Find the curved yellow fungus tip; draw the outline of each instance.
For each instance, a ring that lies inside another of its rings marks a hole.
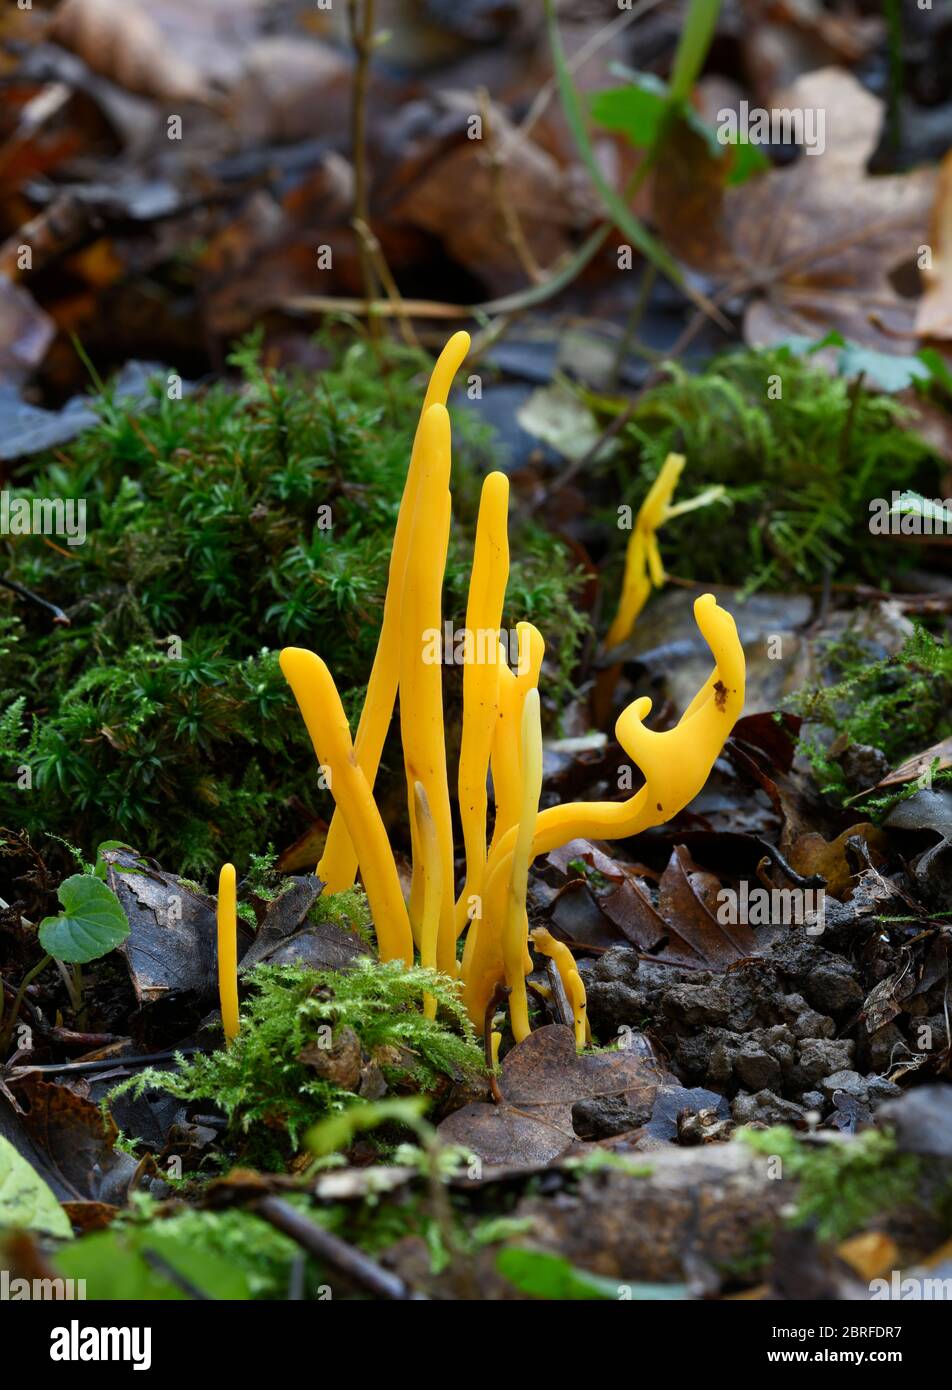
[[[381,960],[400,959],[410,966],[413,962],[413,944],[407,912],[387,835],[366,778],[356,758],[347,721],[333,678],[324,662],[315,653],[299,648],[284,648],[280,654],[280,667],[292,690],[336,804],[342,815],[356,852],[377,935]]]
[[[545,854],[575,838],[623,839],[670,819],[700,792],[744,704],[745,658],[732,616],[718,605],[713,594],[705,594],[694,601],[695,620],[715,659],[714,669],[674,728],[659,732],[646,729],[643,722],[651,708],[651,700],[644,696],[628,706],[616,721],[616,735],[621,746],[645,774],[645,785],[624,801],[571,802],[545,809],[538,814],[531,854]],[[510,861],[516,845],[516,829],[511,826],[490,851],[484,881],[483,918],[466,969],[465,1001],[474,1026],[481,1030],[487,1001],[504,974],[500,942]]]
[[[239,1033],[239,1018],[237,982],[237,906],[236,871],[232,863],[225,863],[220,870],[216,913],[217,923],[217,953],[220,1006],[226,1042],[230,1044]]]

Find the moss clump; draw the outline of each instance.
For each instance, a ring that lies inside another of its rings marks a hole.
[[[952,734],[952,644],[945,637],[933,637],[925,628],[917,627],[897,655],[871,661],[869,643],[852,631],[821,653],[824,681],[797,692],[787,703],[817,731],[801,740],[800,747],[810,761],[823,792],[843,800],[849,792],[841,767],[828,752],[831,739],[838,738],[841,745],[869,745],[880,749],[893,767]],[[896,791],[882,801],[883,808],[896,802]]]
[[[315,971],[293,966],[259,966],[249,973],[250,996],[243,1004],[239,1036],[228,1049],[179,1060],[176,1071],[149,1070],[123,1084],[112,1094],[160,1089],[186,1101],[210,1101],[226,1113],[233,1136],[245,1139],[252,1156],[269,1167],[280,1167],[295,1150],[308,1127],[327,1113],[361,1102],[353,1092],[301,1058],[310,1047],[328,1052],[346,1028],[354,1031],[364,1052],[377,1062],[389,1086],[432,1092],[440,1081],[475,1076],[484,1063],[454,982],[422,967],[406,968],[401,962],[378,963],[362,960],[352,972]],[[434,994],[444,1017],[432,1021],[419,1011],[424,994]]]
[[[59,455],[30,461],[18,471],[13,494],[86,500],[87,542],[68,551],[39,536],[0,537],[0,569],[69,614],[70,628],[52,626],[47,612],[0,588],[0,822],[56,833],[89,850],[102,838],[122,837],[178,871],[198,876],[215,871],[224,858],[244,863],[268,839],[281,846],[299,837],[303,819],[286,805],[292,791],[316,814],[330,815],[331,796],[320,788],[304,728],[277,665],[277,652],[285,643],[310,646],[328,657],[350,717],[360,709],[380,626],[391,542],[427,367],[422,357],[394,348],[383,374],[363,344],[352,346],[316,379],[265,371],[253,341],[232,359],[244,378],[239,391],[220,385],[181,400],[168,400],[165,380],[153,383],[154,408],[134,413],[104,394],[98,424]],[[534,533],[516,544],[506,623],[543,614],[546,628],[560,632],[561,661],[570,668],[584,624],[574,609],[575,568],[564,548]],[[482,433],[465,413],[456,424],[456,505],[462,529],[448,570],[446,617],[463,620]],[[32,790],[17,787],[22,765],[31,769]]]
[[[891,397],[855,387],[842,377],[833,377],[782,348],[771,351],[736,351],[716,358],[706,370],[693,376],[675,364],[669,368],[669,379],[645,394],[615,456],[618,498],[631,503],[654,478],[669,450],[687,455],[682,495],[712,484],[723,484],[731,508],[703,527],[703,544],[698,544],[697,517],[689,514],[666,525],[665,537],[675,573],[709,582],[780,588],[822,581],[826,572],[881,583],[915,560],[908,547],[870,546],[867,527],[870,500],[910,486],[931,495],[940,475],[940,462],[930,446],[909,430],[910,412]],[[632,470],[632,454],[641,463],[639,472]],[[781,396],[767,389],[779,380]]]
[[[797,1183],[798,1191],[792,1222],[796,1225],[812,1224],[819,1239],[840,1241],[900,1207],[917,1202],[917,1186],[922,1165],[917,1157],[898,1153],[892,1135],[871,1129],[847,1141],[825,1144],[805,1142],[787,1127],[774,1127],[763,1131],[743,1130],[739,1136],[759,1153],[780,1158],[784,1177]]]

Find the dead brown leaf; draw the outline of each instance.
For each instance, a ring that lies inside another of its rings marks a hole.
[[[952,735],[920,753],[911,757],[879,781],[869,792],[875,792],[893,786],[900,786],[917,780],[930,770],[938,758],[937,772],[952,767]]]
[[[659,885],[658,909],[667,926],[669,938],[664,954],[669,957],[699,961],[713,968],[721,969],[735,961],[757,953],[756,936],[746,924],[726,924],[718,920],[718,896],[721,886],[719,878],[696,865],[685,846],[675,846]]]
[[[873,177],[865,172],[882,124],[885,104],[845,70],[829,66],[800,76],[775,102],[778,107],[818,111],[825,119],[823,151],[804,155],[791,167],[775,169],[722,192],[715,178],[700,174],[705,158],[702,141],[690,145],[696,189],[692,196],[660,198],[661,230],[679,240],[679,250],[697,267],[753,293],[744,316],[744,337],[753,346],[771,346],[797,335],[816,339],[835,329],[846,338],[886,353],[908,352],[917,335],[916,301],[897,292],[892,276],[914,259],[917,245],[926,242],[937,177],[932,170]],[[686,177],[676,158],[661,178],[676,179],[676,188],[686,188]],[[703,228],[703,237],[686,235],[686,223]]]
[[[888,843],[886,835],[871,823],[861,822],[849,827],[832,841],[828,841],[818,832],[808,832],[800,836],[790,848],[789,859],[792,866],[804,876],[819,875],[826,880],[826,892],[839,900],[849,896],[856,872],[851,868],[846,855],[847,842],[854,836],[859,836],[867,843],[873,864],[881,862]]]
[[[492,1166],[523,1167],[550,1163],[577,1141],[572,1122],[572,1106],[582,1100],[611,1096],[629,1096],[637,1102],[650,1103],[661,1082],[660,1071],[647,1052],[631,1048],[592,1055],[578,1056],[572,1029],[561,1025],[548,1025],[533,1032],[504,1058],[498,1085],[503,1098],[500,1104],[476,1103],[465,1106],[440,1123],[439,1134],[445,1142],[464,1145]]]

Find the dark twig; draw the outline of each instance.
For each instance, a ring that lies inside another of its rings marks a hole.
[[[142,1259],[158,1274],[166,1279],[181,1291],[190,1299],[198,1301],[213,1301],[212,1296],[197,1286],[156,1251],[146,1247],[141,1250]]]
[[[36,594],[16,581],[0,575],[0,584],[16,593],[27,600],[46,610],[52,614],[54,623],[61,626],[71,626],[70,619],[63,610],[56,605]]]
[[[155,1063],[174,1060],[178,1056],[189,1056],[201,1052],[201,1048],[192,1046],[152,1054],[129,1056],[119,1056],[115,1058],[73,1062],[30,1065],[18,1068],[10,1075],[10,1079],[17,1079],[31,1073],[51,1074],[92,1072],[141,1066],[147,1066]]]
[[[313,1222],[282,1198],[269,1195],[256,1201],[252,1207],[253,1211],[295,1241],[311,1254],[379,1298],[401,1301],[418,1298],[398,1276],[388,1271],[361,1251]]]
[[[564,986],[555,961],[550,956],[546,961],[546,974],[556,1008],[556,1012],[561,1022],[568,1027],[574,1027],[574,1014],[568,1000]]]

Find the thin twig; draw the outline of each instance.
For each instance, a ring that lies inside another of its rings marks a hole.
[[[377,275],[400,322],[401,331],[408,346],[417,349],[421,349],[421,344],[414,330],[404,302],[385,257],[379,240],[365,221],[360,217],[354,217],[354,227],[371,260]]]
[[[22,597],[50,612],[53,616],[54,623],[61,626],[70,626],[70,619],[63,610],[56,605],[34,593],[18,582],[0,575],[0,584],[8,588]]]
[[[355,66],[351,105],[351,140],[354,171],[354,225],[359,221],[369,228],[369,187],[366,132],[367,124],[367,101],[370,65],[373,49],[374,0],[348,0],[349,33],[355,56]],[[358,242],[364,285],[369,327],[372,339],[377,337],[377,322],[371,307],[377,299],[377,283],[372,258],[362,240],[358,236]]]
[[[111,1059],[30,1065],[16,1068],[10,1072],[10,1079],[19,1079],[31,1073],[49,1074],[93,1072],[145,1066],[164,1061],[174,1061],[179,1055],[187,1057],[202,1052],[201,1048],[190,1046],[151,1054],[128,1056],[121,1055]]]
[[[488,90],[482,86],[477,91],[485,150],[484,158],[488,166],[491,186],[506,238],[515,256],[530,281],[539,285],[546,278],[527,241],[517,212],[509,196],[506,175],[506,159],[501,140],[497,138],[492,119],[491,101]]]
[[[388,1271],[361,1251],[310,1220],[284,1199],[269,1195],[254,1202],[251,1209],[270,1224],[294,1240],[307,1251],[377,1297],[392,1300],[407,1300],[417,1297],[398,1276]]]

